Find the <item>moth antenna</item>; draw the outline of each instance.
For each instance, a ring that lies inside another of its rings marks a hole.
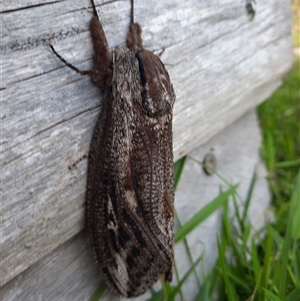
[[[134,0],[131,0],[131,11],[130,20],[130,24],[133,24],[134,22]]]
[[[96,8],[94,1],[95,0],[91,0],[93,11],[94,16],[96,16],[99,21],[99,18]]]
[[[135,49],[133,50],[141,49],[143,48],[141,34],[142,31],[140,26],[138,23],[134,23],[134,0],[131,0],[131,6],[130,21],[129,30],[127,35],[126,44],[129,49]]]

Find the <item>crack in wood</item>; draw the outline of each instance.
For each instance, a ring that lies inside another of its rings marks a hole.
[[[54,1],[46,3],[42,3],[34,5],[30,5],[18,8],[13,9],[3,10],[2,9],[1,14],[3,14],[19,11],[30,9],[37,7],[40,7],[50,5],[61,2],[66,1],[64,0],[56,0],[58,1]]]

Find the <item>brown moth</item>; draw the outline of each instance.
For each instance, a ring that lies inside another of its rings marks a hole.
[[[140,295],[150,288],[163,275],[168,282],[172,281],[172,267],[174,255],[174,211],[173,207],[174,199],[173,159],[172,146],[172,112],[175,95],[168,73],[158,56],[143,48],[140,25],[133,22],[133,0],[131,0],[131,20],[125,46],[117,47],[114,52],[109,52],[107,40],[97,14],[95,6],[92,0],[94,14],[89,25],[94,48],[94,65],[92,70],[82,71],[67,62],[52,48],[56,55],[68,66],[82,75],[89,75],[92,82],[104,92],[103,106],[94,131],[89,154],[86,213],[88,230],[97,265],[103,280],[110,290],[118,296],[131,297]]]

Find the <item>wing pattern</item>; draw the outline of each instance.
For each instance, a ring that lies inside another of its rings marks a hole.
[[[166,281],[171,281],[172,277],[174,224],[173,154],[172,149],[172,112],[175,96],[168,74],[158,57],[146,50],[136,52],[125,47],[119,47],[113,55],[113,71],[111,89],[105,96],[104,104],[95,129],[90,151],[87,191],[87,225],[97,264],[103,279],[110,289],[118,295],[128,297],[138,296],[148,289],[164,274]]]

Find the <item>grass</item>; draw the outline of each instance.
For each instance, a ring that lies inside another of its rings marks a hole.
[[[295,175],[297,174],[300,164],[300,93],[299,89],[300,79],[300,60],[296,60],[293,68],[289,74],[283,81],[283,85],[276,91],[273,96],[258,107],[258,113],[262,130],[263,138],[262,155],[269,171],[269,181],[273,196],[273,203],[277,220],[277,227],[279,231],[284,231],[287,225],[286,216],[288,210],[290,206],[291,198],[291,192],[295,184]]]
[[[218,242],[219,257],[212,272],[205,278],[200,291],[198,300],[207,301],[233,301],[237,300],[254,301],[300,301],[300,295],[300,148],[300,95],[299,91],[300,79],[300,61],[296,60],[292,70],[285,78],[281,87],[257,109],[262,131],[263,139],[261,152],[268,170],[268,178],[272,194],[272,206],[276,219],[275,223],[267,225],[265,236],[261,237],[259,233],[252,238],[249,237],[251,227],[246,218],[247,208],[251,198],[251,193],[255,183],[255,175],[254,173],[245,204],[245,211],[241,214],[236,211],[236,218],[239,222],[237,227],[233,226],[228,216],[228,208],[224,205],[223,230]],[[217,297],[213,298],[213,292],[217,293]],[[231,260],[224,260],[229,256]]]
[[[300,77],[300,61],[296,60],[292,70],[285,78],[281,87],[257,109],[263,135],[262,154],[269,173],[268,178],[272,194],[272,207],[276,217],[276,223],[267,225],[266,234],[262,239],[259,235],[254,236],[249,243],[250,226],[244,213],[240,219],[240,214],[236,211],[236,217],[239,222],[237,227],[233,226],[228,217],[228,209],[224,206],[223,231],[218,243],[219,258],[211,274],[206,277],[203,286],[208,287],[200,300],[212,300],[233,301],[237,300],[258,301],[300,301],[300,295],[300,164],[300,95],[299,91]],[[255,184],[255,174],[248,192],[249,196]],[[218,298],[212,298],[212,292],[217,291]],[[229,255],[231,260],[227,261],[223,260]],[[252,198],[248,197],[245,204]]]

